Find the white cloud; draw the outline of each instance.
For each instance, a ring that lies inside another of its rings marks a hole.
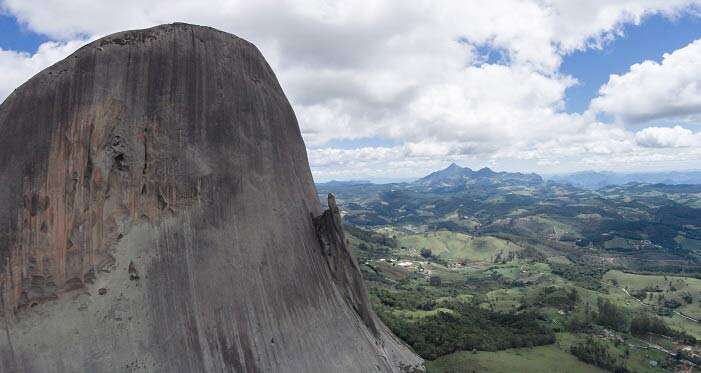
[[[623,33],[622,28],[624,24],[639,24],[648,16],[659,14],[674,18],[683,12],[698,13],[701,6],[701,2],[697,1],[673,0],[647,0],[643,1],[629,0],[593,0],[583,1],[561,0],[546,1],[558,15],[554,20],[554,26],[561,48],[565,52],[593,47],[597,48]]]
[[[84,41],[71,41],[66,43],[50,42],[43,43],[34,54],[25,53],[0,49],[0,71],[2,71],[2,78],[0,78],[0,102],[6,98],[11,92],[25,81],[35,74],[54,63],[64,58],[84,44]]]
[[[697,120],[701,119],[701,62],[701,38],[680,49],[664,55],[661,63],[649,60],[632,66],[628,72],[622,75],[611,75],[609,82],[600,88],[599,97],[592,100],[591,108],[597,111],[611,114],[620,120],[627,123],[642,123],[657,119],[693,117]]]
[[[635,134],[635,139],[638,144],[643,147],[654,148],[676,148],[696,146],[701,146],[701,133],[693,133],[692,131],[680,126],[676,126],[671,128],[667,127],[649,127],[640,131]]]
[[[59,40],[91,38],[122,30],[178,21],[209,25],[255,42],[272,65],[297,114],[316,174],[393,173],[399,176],[416,175],[442,165],[445,159],[476,163],[532,161],[534,167],[570,167],[573,161],[590,156],[636,152],[643,147],[635,141],[635,134],[621,126],[597,123],[593,112],[578,114],[563,113],[565,90],[577,82],[559,71],[563,56],[573,51],[599,47],[621,34],[623,24],[638,24],[651,14],[677,15],[698,10],[700,0],[594,0],[590,2],[560,0],[374,1],[275,1],[209,0],[205,1],[161,0],[146,2],[140,0],[104,1],[78,0],[0,0],[0,8],[18,18],[27,28]],[[5,51],[11,57],[0,57],[0,71],[11,72],[0,79],[0,98],[32,74],[56,60],[38,52],[35,56]],[[387,138],[398,146],[349,149],[329,148],[329,141],[374,137]],[[503,54],[505,59],[497,64],[486,64],[481,48],[486,46]],[[74,42],[68,43],[62,55],[67,55]],[[60,54],[62,43],[53,49]],[[343,164],[343,171],[333,169]]]

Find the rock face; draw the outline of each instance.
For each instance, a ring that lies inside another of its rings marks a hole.
[[[0,107],[0,372],[144,371],[149,372],[254,372],[409,371],[421,365],[421,360],[393,337],[370,309],[357,265],[347,249],[335,203],[326,213],[320,209],[296,118],[270,67],[252,43],[213,29],[183,23],[115,34],[87,45],[19,87]]]

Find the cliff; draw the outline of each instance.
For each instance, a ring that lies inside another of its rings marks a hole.
[[[207,27],[175,24],[115,34],[89,44],[19,87],[0,107],[0,326],[0,372],[142,371],[147,372],[252,371],[325,372],[410,371],[421,366],[421,360],[393,337],[370,309],[357,264],[348,250],[335,206],[323,213],[318,202],[298,124],[272,70],[252,43]]]

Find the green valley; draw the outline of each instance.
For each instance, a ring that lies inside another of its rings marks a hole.
[[[428,372],[492,372],[523,371],[578,372],[582,371],[657,372],[689,368],[701,363],[701,347],[695,340],[701,337],[701,252],[697,244],[701,234],[701,210],[695,206],[701,198],[701,186],[632,184],[592,190],[543,181],[536,175],[499,173],[483,170],[475,172],[453,166],[412,183],[386,184],[329,183],[317,185],[319,194],[335,193],[345,221],[347,238],[359,261],[374,309],[391,330],[427,361]]]

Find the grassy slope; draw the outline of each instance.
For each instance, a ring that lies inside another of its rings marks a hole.
[[[621,287],[626,287],[630,292],[647,288],[659,288],[662,292],[649,292],[654,295],[652,299],[645,299],[646,303],[650,303],[655,304],[654,297],[662,293],[666,299],[675,299],[683,305],[676,310],[698,319],[701,318],[701,280],[694,278],[686,277],[655,275],[643,275],[626,273],[619,271],[609,271],[604,275],[603,280],[610,282],[615,279]],[[692,296],[693,300],[692,304],[686,304],[682,297],[683,293],[688,293]]]
[[[424,268],[443,279],[444,285],[462,284],[468,276],[487,279],[495,275],[511,280],[527,281],[529,286],[497,289],[484,293],[485,301],[481,307],[494,307],[494,311],[515,311],[524,299],[533,304],[542,296],[541,291],[544,287],[555,285],[559,288],[571,288],[573,283],[552,274],[548,264],[517,259],[507,263],[491,264],[495,250],[519,247],[495,237],[474,237],[456,232],[439,231],[425,234],[396,234],[401,246],[409,247],[409,251],[398,249],[391,250],[406,255],[410,250],[411,261],[426,261],[418,256],[418,248],[425,247],[444,258],[454,258],[458,255],[471,262],[483,262],[484,266],[449,269],[434,263],[423,263]],[[477,371],[497,372],[508,371],[538,372],[601,371],[597,368],[581,362],[568,352],[569,345],[562,336],[569,333],[560,333],[557,345],[495,352],[460,352],[442,357],[428,364],[430,371],[444,372]],[[701,280],[668,276],[666,282],[663,276],[651,276],[631,274],[618,271],[609,271],[603,281],[609,291],[604,294],[576,286],[580,296],[577,308],[581,310],[587,302],[596,310],[596,298],[606,298],[623,307],[632,314],[649,309],[623,293],[622,289],[611,286],[611,280],[616,279],[620,285],[632,290],[659,283],[661,288],[671,280],[681,286],[683,281],[685,290],[701,285]],[[628,361],[628,367],[639,372],[656,371],[648,363],[653,356],[634,349]],[[698,336],[701,330],[688,330],[699,325],[677,317],[665,318],[669,325]],[[414,268],[403,268],[385,261],[374,265],[387,275],[394,271],[401,272],[401,277],[393,274],[392,278],[404,278]],[[557,314],[557,307],[547,307],[543,310],[554,325],[564,325],[568,316]],[[437,311],[395,310],[407,319],[415,319],[431,315]],[[611,345],[612,350],[621,353],[619,349]]]
[[[675,238],[675,241],[679,242],[682,246],[684,249],[692,251],[701,251],[701,240],[690,239],[682,236],[680,235]]]
[[[510,242],[495,237],[487,236],[474,237],[461,233],[445,231],[438,231],[429,233],[405,235],[399,237],[399,242],[400,246],[417,249],[426,248],[431,250],[434,254],[453,259],[464,259],[476,261],[491,261],[500,251],[504,256],[510,252],[521,251],[520,247]]]
[[[570,354],[553,345],[530,348],[513,349],[495,352],[459,352],[444,356],[434,361],[427,362],[428,373],[453,372],[502,372],[506,373],[517,372],[529,373],[544,372],[558,373],[563,372],[605,372],[597,367],[582,362]]]
[[[629,291],[633,291],[643,289],[647,287],[658,287],[663,291],[659,293],[649,293],[654,296],[645,300],[646,303],[657,304],[656,297],[659,294],[663,294],[666,299],[676,299],[683,305],[675,310],[698,319],[701,318],[701,280],[687,277],[669,276],[657,275],[643,275],[626,273],[619,271],[608,271],[602,279],[606,282],[610,282],[615,279],[618,283],[620,287],[625,287]],[[670,317],[662,317],[668,325],[678,330],[684,331],[698,339],[701,339],[701,324],[689,320],[675,314]],[[683,300],[681,295],[685,292],[691,294],[693,298],[692,304],[686,304]],[[676,290],[672,291],[669,286],[670,282],[675,286]],[[648,307],[640,306],[636,308],[651,309]],[[631,305],[630,298],[625,302]]]

